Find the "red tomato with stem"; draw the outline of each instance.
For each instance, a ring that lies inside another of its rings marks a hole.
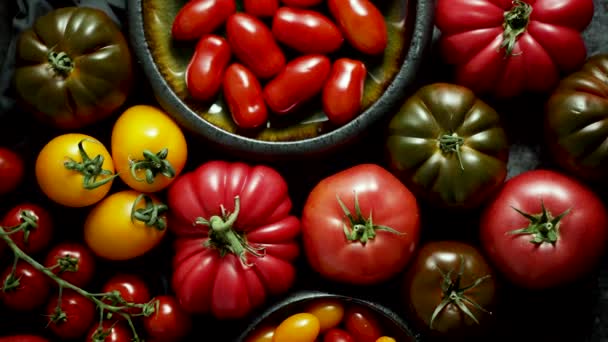
[[[191,313],[209,313],[218,318],[242,318],[263,304],[268,296],[275,296],[286,293],[295,282],[295,268],[293,264],[300,251],[298,242],[300,223],[297,217],[290,214],[292,206],[286,181],[277,171],[267,166],[219,161],[208,161],[189,173],[184,174],[174,181],[167,194],[168,202],[172,215],[170,228],[176,236],[172,283],[172,287],[182,308]]]
[[[106,293],[114,291],[118,291],[125,302],[140,304],[144,304],[149,302],[151,298],[150,292],[144,280],[137,276],[129,274],[117,274],[108,279],[102,288],[102,293]],[[124,311],[131,314],[137,314],[141,313],[141,310],[137,308],[129,308]],[[108,300],[106,301],[113,305],[120,306],[121,303],[113,303]],[[119,320],[124,317],[119,316]]]
[[[323,109],[329,120],[335,125],[344,125],[353,119],[356,115],[360,113],[365,82],[367,75],[367,70],[364,62],[346,58],[340,58],[334,62],[329,76],[323,88],[322,97],[322,101]]]
[[[295,50],[301,53],[308,54],[327,54],[338,50],[341,46],[344,40],[341,32],[331,19],[316,11],[304,9],[286,7],[282,7],[277,12],[272,21],[272,32],[278,41]]]
[[[360,164],[332,175],[320,181],[311,191],[304,205],[302,216],[302,235],[305,252],[310,266],[324,277],[334,281],[361,285],[376,284],[387,280],[403,270],[410,260],[419,242],[420,220],[419,208],[414,196],[401,182],[385,169],[375,164]]]
[[[85,341],[90,342],[102,341],[107,342],[132,342],[133,334],[126,325],[121,322],[111,321],[103,321],[100,327],[99,323],[94,323],[91,327]]]
[[[18,231],[9,236],[21,250],[28,254],[35,254],[44,250],[49,244],[53,234],[54,227],[50,213],[45,209],[35,204],[29,203],[23,203],[11,208],[5,215],[2,221],[2,226],[5,231]],[[1,243],[4,244],[3,240]]]
[[[310,7],[315,6],[320,4],[324,1],[322,0],[281,0],[282,3],[288,6],[297,7]]]
[[[267,107],[264,101],[262,87],[260,83],[253,73],[240,63],[233,63],[225,72],[223,84],[223,94],[231,114],[232,118],[237,125],[242,128],[254,128],[259,127],[266,123],[268,118],[268,112]]]
[[[251,15],[244,13],[239,13],[231,15],[227,22],[226,27],[227,38],[233,51],[234,55],[258,77],[264,79],[270,78],[277,74],[284,68],[286,61],[285,55],[277,43],[270,29],[259,19]]]
[[[61,298],[57,297],[52,298],[48,303],[46,309],[46,314],[49,318],[49,323],[47,327],[58,337],[62,339],[75,339],[84,336],[95,319],[96,307],[92,301],[85,297],[71,290],[65,289],[61,293]]]
[[[356,342],[350,334],[346,331],[342,329],[338,328],[333,328],[329,330],[323,335],[323,339],[322,342]]]
[[[91,251],[82,244],[76,243],[64,242],[53,247],[46,257],[44,265],[49,268],[62,279],[72,284],[81,288],[87,287],[93,277],[95,270],[95,260]]]
[[[34,310],[42,306],[46,301],[50,292],[50,286],[48,280],[45,275],[26,262],[21,260],[17,262],[14,273],[12,273],[12,265],[7,267],[2,274],[0,281],[2,288],[0,292],[0,301],[8,308],[13,310],[25,312]]]
[[[560,0],[515,1],[509,0],[492,1],[488,0],[475,1],[461,0],[438,0],[436,7],[436,24],[441,32],[440,49],[445,62],[456,66],[455,81],[480,94],[490,94],[504,98],[518,95],[526,91],[539,92],[547,92],[555,86],[562,75],[578,70],[586,60],[586,48],[581,33],[591,21],[594,11],[593,0],[566,1]]]
[[[279,0],[244,0],[243,3],[245,12],[254,16],[259,17],[273,17],[279,8]]]
[[[12,192],[20,185],[23,180],[25,169],[24,162],[20,155],[8,148],[4,147],[0,147],[0,195],[5,195]]]
[[[186,84],[189,92],[192,97],[198,100],[206,101],[211,99],[216,96],[221,86],[225,71],[231,59],[231,50],[227,41],[222,37],[215,35],[206,35],[197,42],[195,51],[186,70]]]
[[[192,327],[191,317],[180,307],[178,302],[175,297],[166,295],[154,297],[158,302],[155,312],[151,315],[143,318],[143,324],[146,332],[151,342],[176,342],[182,340],[190,331]]]
[[[264,98],[269,108],[277,114],[286,114],[292,112],[304,103],[320,93],[331,69],[331,62],[327,56],[315,54],[298,57],[289,62],[279,75],[278,75],[264,86]]]
[[[382,336],[382,331],[380,323],[377,319],[375,314],[369,310],[359,305],[352,305],[347,310],[345,314],[345,320],[344,324],[346,329],[351,335],[355,342],[374,342]]]
[[[507,181],[499,193],[489,204],[483,212],[480,230],[482,246],[497,270],[513,283],[521,287],[537,289],[548,288],[570,283],[592,271],[605,250],[608,237],[608,216],[604,205],[599,197],[587,187],[576,180],[556,172],[545,170],[535,170],[523,173]]]
[[[382,54],[387,46],[388,36],[385,20],[383,15],[373,2],[366,0],[328,0],[328,5],[330,12],[338,24],[346,39],[354,48],[366,54],[373,55]]]
[[[174,39],[181,40],[190,40],[197,39],[205,35],[213,32],[226,22],[229,16],[236,12],[236,0],[191,0],[184,5],[177,14],[172,25],[172,35]]]

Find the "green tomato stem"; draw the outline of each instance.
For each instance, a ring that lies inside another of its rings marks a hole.
[[[459,162],[460,168],[464,172],[464,168],[462,160],[461,151],[461,147],[464,143],[464,138],[460,137],[455,133],[450,134],[445,134],[441,136],[438,140],[440,148],[443,153],[456,153],[457,158]]]
[[[143,155],[144,159],[140,160],[130,160],[130,171],[131,175],[136,181],[141,182],[145,181],[149,184],[153,184],[157,175],[160,174],[168,178],[174,178],[176,173],[170,162],[166,160],[169,152],[167,148],[163,148],[159,152],[155,154],[148,150],[143,150]],[[145,178],[137,177],[137,171],[144,170]]]
[[[559,215],[555,217],[548,211],[544,205],[544,203],[541,199],[541,213],[534,215],[526,213],[514,207],[511,208],[530,221],[527,227],[511,231],[508,233],[515,235],[532,235],[531,243],[539,245],[545,243],[555,245],[559,238],[559,226],[560,222],[566,215],[570,213],[571,207]]]
[[[131,221],[134,222],[135,220],[143,222],[147,227],[153,227],[161,231],[166,229],[166,220],[162,216],[162,214],[168,211],[167,205],[161,203],[159,204],[155,204],[150,196],[144,194],[140,194],[136,199],[133,204],[131,211]],[[141,200],[145,200],[145,207],[137,209],[137,206]]]
[[[47,57],[48,62],[52,70],[57,74],[61,75],[65,77],[71,73],[75,66],[74,61],[70,58],[68,54],[63,52],[50,51]]]
[[[118,174],[113,174],[111,171],[103,169],[104,157],[100,154],[91,159],[83,147],[83,142],[88,141],[93,143],[97,143],[96,141],[89,139],[84,139],[78,142],[78,148],[80,156],[82,160],[80,163],[70,158],[64,162],[64,166],[66,169],[75,171],[81,173],[83,176],[83,188],[87,190],[92,190],[108,183],[118,176]],[[102,180],[97,180],[100,176],[104,176]]]
[[[504,13],[503,34],[503,40],[500,46],[500,49],[504,48],[506,57],[511,56],[514,47],[520,35],[522,35],[527,29],[531,13],[533,9],[531,5],[525,2],[519,0],[515,0],[513,3],[513,7],[508,11]]]

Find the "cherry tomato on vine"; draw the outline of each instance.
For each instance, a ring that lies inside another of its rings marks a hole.
[[[51,299],[48,303],[46,309],[46,314],[49,318],[49,323],[47,327],[52,331],[54,335],[62,339],[74,339],[79,338],[85,335],[91,325],[95,321],[96,307],[91,300],[71,290],[63,289],[60,301],[58,296]]]
[[[329,330],[324,334],[322,342],[356,342],[348,332],[342,329],[338,328],[332,328]]]
[[[235,0],[193,0],[186,3],[180,10],[173,21],[172,28],[172,37],[179,40],[191,40],[199,38],[206,34],[213,32],[223,24],[230,15],[236,12],[236,4]]]
[[[92,252],[83,245],[78,243],[64,242],[53,247],[46,257],[44,265],[49,268],[62,279],[72,284],[81,288],[87,287],[93,277],[95,270],[95,260]]]
[[[200,39],[196,46],[195,51],[186,69],[186,84],[190,95],[195,99],[203,101],[207,101],[212,100],[217,95],[222,83],[224,73],[231,59],[232,54],[230,45],[224,38],[217,35],[207,35]]]
[[[102,288],[102,293],[106,293],[114,291],[118,291],[123,299],[127,302],[139,304],[144,304],[149,302],[151,298],[150,292],[148,287],[144,280],[137,276],[128,274],[116,274],[106,281]],[[130,308],[125,310],[126,313],[133,314],[141,313],[141,310],[137,308]],[[108,304],[113,304],[120,305],[120,303],[110,303]]]
[[[244,0],[243,3],[245,12],[254,16],[259,17],[273,17],[279,8],[279,0]]]
[[[331,14],[337,22],[347,41],[358,50],[364,53],[372,55],[382,54],[387,46],[388,38],[386,23],[383,15],[374,4],[374,3],[368,0],[328,0],[328,6]]]
[[[35,172],[37,181],[44,194],[53,201],[68,207],[83,207],[91,205],[99,201],[107,195],[116,176],[114,172],[114,165],[110,154],[104,145],[96,139],[87,135],[75,133],[69,133],[55,137],[45,145],[38,155],[35,166]]]
[[[277,12],[273,18],[272,25],[272,32],[278,41],[302,53],[307,54],[317,53],[320,54],[327,54],[338,50],[341,46],[344,40],[343,36],[341,32],[331,19],[316,11],[312,10],[286,7],[282,7]]]
[[[100,341],[109,342],[132,342],[133,334],[126,325],[121,322],[111,321],[103,321],[101,326],[97,322],[92,325],[85,341],[90,342],[96,342]]]
[[[366,66],[363,62],[346,58],[341,58],[334,62],[329,76],[324,86],[322,94],[322,101],[323,109],[330,122],[336,125],[342,125],[347,123],[353,119],[361,110],[361,104],[367,72]]]
[[[243,65],[234,62],[225,72],[223,86],[223,94],[234,122],[241,128],[254,128],[259,127],[267,122],[268,116],[268,111],[264,101],[262,88],[259,82],[253,73]]]
[[[283,4],[288,5],[286,6],[301,7],[311,7],[319,4],[323,2],[323,0],[281,0]]]
[[[35,254],[40,252],[47,248],[52,238],[54,227],[51,215],[47,210],[35,204],[29,203],[22,203],[11,208],[4,216],[1,223],[5,231],[11,231],[20,230],[14,233],[9,236],[21,250],[28,254]],[[4,246],[5,242],[0,240],[0,244]]]
[[[318,300],[313,302],[306,308],[306,312],[311,313],[319,319],[320,327],[320,331],[322,332],[335,327],[339,325],[342,320],[344,316],[344,305],[338,300],[327,299],[329,300]]]
[[[167,206],[159,202],[155,196],[142,194],[132,190],[126,190],[112,194],[96,205],[89,213],[84,226],[84,239],[89,248],[98,256],[110,260],[126,260],[141,256],[159,244],[166,233],[166,216]]]
[[[26,262],[21,260],[17,262],[14,273],[12,273],[12,265],[7,267],[0,278],[0,300],[7,308],[18,311],[32,311],[42,306],[46,301],[50,292],[50,287],[49,282],[45,275]]]
[[[260,329],[257,329],[257,331],[255,334],[248,338],[246,342],[273,342],[273,338],[276,327],[272,326],[267,326]]]
[[[143,318],[143,323],[145,330],[151,341],[156,342],[176,342],[185,338],[190,331],[192,327],[191,317],[180,307],[175,297],[166,295],[156,296],[154,300],[158,300],[158,305],[156,311],[151,315]]]
[[[137,105],[129,108],[119,116],[112,129],[111,146],[112,156],[116,170],[122,180],[132,189],[143,192],[157,192],[168,186],[182,171],[187,159],[187,143],[181,128],[166,113],[155,107],[146,105]]]
[[[21,183],[23,181],[25,169],[24,162],[21,156],[11,149],[4,147],[0,147],[0,195],[5,195],[15,190]]]
[[[320,324],[317,317],[309,313],[296,313],[282,321],[276,328],[273,338],[273,342],[314,342],[320,332]]]
[[[353,305],[346,309],[344,324],[347,331],[351,334],[355,341],[360,342],[375,342],[378,338],[382,337],[382,333],[381,326],[374,313],[363,307],[357,305]]]

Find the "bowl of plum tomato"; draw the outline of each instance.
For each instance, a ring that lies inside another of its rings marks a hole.
[[[159,104],[185,128],[215,146],[238,155],[259,158],[297,157],[330,153],[362,138],[371,126],[391,111],[412,87],[432,39],[433,2],[426,0],[264,0],[129,0],[129,33],[132,46]]]
[[[258,342],[271,341],[275,342],[360,341],[385,342],[420,342],[419,336],[411,330],[407,323],[389,309],[379,304],[366,300],[343,295],[313,291],[301,291],[293,294],[272,305],[253,319],[237,341],[244,342]]]

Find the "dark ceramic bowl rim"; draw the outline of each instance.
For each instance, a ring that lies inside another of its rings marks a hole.
[[[432,38],[433,26],[434,4],[433,0],[405,0],[415,2],[415,21],[409,46],[403,62],[399,70],[387,88],[379,98],[362,113],[346,125],[312,138],[294,141],[268,141],[255,139],[229,132],[209,122],[198,115],[182,102],[164,79],[154,61],[145,37],[142,6],[142,0],[130,0],[128,4],[129,36],[134,52],[142,67],[161,106],[174,109],[165,108],[176,120],[188,129],[212,142],[230,150],[242,153],[252,153],[256,155],[287,156],[322,153],[332,151],[336,148],[353,140],[384,115],[386,111],[394,107],[414,80],[421,65],[426,50]]]
[[[355,297],[320,291],[302,290],[291,294],[279,301],[268,307],[247,325],[244,332],[238,338],[235,342],[244,342],[252,333],[257,328],[269,317],[283,309],[289,306],[298,305],[311,300],[320,299],[334,299],[346,301],[367,307],[373,311],[382,315],[389,321],[403,330],[411,336],[413,341],[417,342],[421,341],[420,335],[415,332],[406,321],[399,317],[395,312],[383,305],[367,300]]]

